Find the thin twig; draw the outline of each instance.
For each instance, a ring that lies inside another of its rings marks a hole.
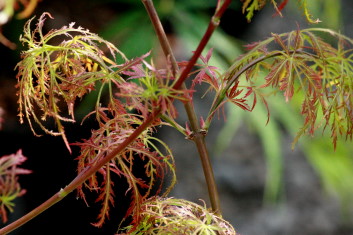
[[[280,56],[283,54],[281,51],[274,51],[272,52],[267,54],[259,57],[249,62],[238,70],[235,70],[237,72],[229,71],[231,72],[225,76],[228,76],[226,85],[218,93],[215,97],[205,121],[205,129],[208,129],[212,121],[214,115],[217,110],[221,104],[222,103],[223,103],[226,98],[226,93],[231,87],[233,85],[239,80],[240,76],[246,72],[249,69],[265,60],[275,57]],[[313,57],[317,57],[316,55],[303,51],[296,50],[292,50],[287,52],[290,54],[302,54],[309,55]],[[234,70],[235,69],[233,67],[232,70]]]
[[[190,122],[191,128],[194,134],[193,140],[197,147],[202,164],[210,199],[211,205],[214,212],[221,214],[221,210],[219,196],[216,183],[214,177],[212,166],[205,141],[205,135],[201,131],[198,118],[196,114],[195,110],[191,101],[184,103],[184,107],[187,113],[188,118]],[[167,58],[171,62],[173,74],[176,78],[179,73],[179,69],[175,57],[157,13],[152,0],[142,0],[148,13],[155,30],[164,53]],[[185,80],[191,70],[194,66],[197,60],[201,54],[205,46],[208,42],[213,32],[219,24],[219,19],[230,2],[231,1],[225,1],[218,11],[216,11],[215,15],[212,19],[205,34],[193,56],[190,60],[185,69],[174,86],[175,89],[180,85],[182,89],[186,89],[186,84],[182,81]]]
[[[128,138],[115,149],[111,152],[104,158],[99,161],[94,165],[87,167],[68,185],[63,189],[62,189],[46,201],[22,217],[10,224],[0,229],[0,234],[6,234],[23,225],[43,212],[61,200],[70,193],[85,182],[88,178],[96,172],[113,158],[121,152],[142,133],[145,129],[149,127],[154,120],[160,113],[160,109],[157,109],[148,117],[145,120]]]

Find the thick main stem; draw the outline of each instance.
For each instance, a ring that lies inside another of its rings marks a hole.
[[[202,164],[210,199],[211,205],[214,212],[221,214],[221,210],[219,196],[213,172],[212,166],[205,142],[205,136],[200,131],[199,121],[195,112],[192,102],[185,102],[184,106],[191,125],[191,128],[195,135],[193,139],[196,145]],[[179,88],[186,89],[186,86],[183,80],[186,78],[199,57],[204,48],[208,42],[213,32],[219,24],[219,19],[231,1],[225,1],[221,7],[217,10],[208,27],[206,32],[194,54],[194,55],[190,60],[186,68],[180,76],[173,88]],[[153,4],[152,0],[142,0],[143,4],[144,4],[152,22],[165,56],[170,60],[172,67],[173,73],[176,78],[179,73],[179,69],[177,63],[163,27]]]
[[[212,209],[214,212],[220,215],[221,213],[221,208],[220,204],[219,195],[216,182],[214,176],[213,170],[208,151],[206,145],[205,140],[205,136],[206,135],[202,134],[198,119],[194,109],[190,101],[183,105],[187,113],[191,126],[191,128],[194,134],[193,139],[198,151],[202,165],[203,170],[207,186]]]

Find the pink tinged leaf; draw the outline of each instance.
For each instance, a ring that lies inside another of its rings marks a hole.
[[[212,55],[213,49],[212,47],[208,52],[207,51],[206,57],[205,57],[201,55],[200,54],[200,58],[204,64],[208,64],[209,61]]]
[[[266,100],[263,96],[260,95],[260,97],[266,108],[267,112],[267,118],[266,125],[269,123],[270,119],[270,112],[268,104]]]
[[[276,42],[280,45],[283,50],[288,54],[290,54],[286,45],[285,44],[285,43],[279,35],[277,34],[272,33],[271,35],[274,37],[275,41]]]
[[[201,129],[205,129],[205,122],[202,116],[200,118],[200,125]]]
[[[242,91],[240,90],[241,91],[237,91],[237,89],[239,85],[239,81],[237,81],[233,86],[230,91],[227,91],[227,95],[229,98],[233,98],[240,94]]]
[[[248,90],[244,97],[245,98],[246,98],[252,94],[253,92],[253,91],[252,87],[247,87]]]
[[[98,202],[102,201],[102,207],[98,216],[98,222],[91,224],[97,227],[102,227],[106,219],[109,219],[109,215],[110,205],[114,206],[114,192],[113,188],[114,184],[110,177],[110,169],[109,164],[107,165],[103,175],[104,180],[100,190],[101,192],[99,196],[96,200],[96,202]]]
[[[244,45],[245,49],[247,50],[251,50],[258,46],[259,44],[259,42],[255,42],[248,44]]]
[[[0,158],[0,169],[5,172],[9,172],[10,171],[15,174],[30,174],[32,171],[20,168],[17,167],[27,160],[27,158],[22,154],[22,150],[20,148],[16,153],[16,154],[7,155]]]
[[[54,17],[52,17],[50,13],[46,12],[44,12],[40,17],[37,24],[38,30],[39,28],[41,32],[42,30],[42,28],[46,19],[46,15],[47,16],[51,19],[54,19]]]
[[[242,94],[244,90],[243,89],[239,90],[238,91],[239,81],[237,81],[237,83],[233,85],[233,87],[225,93],[230,101],[240,107],[244,110],[248,111],[252,111],[256,104],[257,100],[252,87],[247,87],[247,91],[242,98],[235,98],[237,97],[241,94]],[[248,98],[248,97],[253,94],[254,96],[253,103],[251,107],[247,104]]]
[[[21,149],[15,154],[7,155],[0,158],[0,217],[2,217],[3,223],[6,223],[8,218],[7,215],[7,211],[12,212],[14,204],[13,200],[25,194],[26,190],[22,189],[18,181],[18,174],[28,174],[32,171],[24,169],[17,167],[20,165],[27,159],[22,153]]]
[[[141,64],[137,64],[139,65],[135,65],[131,66],[130,71],[126,70],[128,71],[123,71],[122,74],[129,76],[128,79],[128,80],[131,79],[141,78],[146,76],[146,74]]]
[[[299,28],[299,26],[298,24],[298,28],[295,32],[294,46],[292,47],[294,47],[293,50],[301,50],[299,49],[303,48],[303,40],[302,35]]]
[[[193,132],[191,130],[188,124],[188,122],[186,122],[185,133],[187,137],[191,136]]]
[[[122,71],[122,74],[129,76],[128,80],[129,79],[132,79],[144,77],[146,76],[146,72],[143,68],[141,63],[143,62],[151,71],[155,70],[152,66],[145,62],[144,59],[149,56],[151,52],[149,52],[139,57],[132,60],[128,61],[122,65],[118,66],[120,68],[118,69]],[[130,71],[128,70],[129,68],[130,70]]]
[[[246,98],[251,95],[253,94],[254,96],[253,102],[252,106],[249,111],[252,111],[253,110],[255,106],[257,101],[256,94],[254,92],[252,87],[247,87],[248,90],[244,97],[245,98]]]
[[[204,77],[206,74],[207,73],[203,70],[201,70],[195,77],[192,82],[191,88],[193,91],[196,84],[201,85]]]

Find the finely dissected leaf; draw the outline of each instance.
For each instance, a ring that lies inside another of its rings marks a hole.
[[[129,76],[126,82],[121,83],[116,85],[119,89],[117,96],[125,98],[127,105],[130,109],[134,109],[146,118],[148,114],[155,109],[160,108],[162,113],[167,115],[172,118],[177,118],[177,111],[173,104],[173,100],[179,100],[186,103],[190,98],[191,90],[177,90],[172,88],[174,79],[171,75],[171,71],[161,70],[156,69],[145,61],[143,63],[134,65],[129,69],[122,73]],[[135,81],[131,81],[131,79],[136,79]]]
[[[246,17],[249,22],[250,22],[253,16],[255,11],[261,10],[265,5],[267,1],[268,0],[245,0],[242,7],[242,11],[243,13],[247,12]]]
[[[85,117],[94,115],[99,125],[99,129],[92,131],[92,137],[77,145],[81,146],[81,154],[78,158],[78,173],[102,159],[129,137],[148,114],[155,109],[160,109],[163,114],[175,119],[177,114],[172,102],[175,98],[187,102],[190,91],[181,91],[172,89],[174,80],[169,70],[157,70],[144,60],[150,53],[129,61],[115,46],[96,35],[80,27],[75,28],[74,23],[56,30],[52,30],[45,35],[42,31],[47,15],[52,18],[49,13],[44,13],[39,19],[35,29],[31,32],[30,27],[32,19],[27,22],[21,41],[30,48],[22,54],[22,61],[17,65],[18,71],[18,80],[20,113],[21,123],[25,115],[33,131],[32,120],[39,125],[44,132],[54,135],[61,135],[70,150],[62,122],[75,122],[74,111],[75,102],[95,89],[97,81],[100,85],[95,110]],[[127,215],[137,216],[141,202],[151,194],[152,190],[159,194],[163,185],[156,182],[163,182],[166,173],[169,169],[173,175],[172,181],[166,192],[170,190],[175,181],[174,164],[171,152],[165,144],[151,135],[155,127],[153,126],[147,130],[127,148],[103,167],[84,184],[78,190],[79,196],[85,200],[84,187],[99,193],[97,200],[102,206],[98,219],[94,225],[100,227],[109,215],[109,207],[114,204],[114,184],[111,178],[113,173],[127,180],[129,187],[127,191],[131,196],[132,200]],[[134,162],[137,157],[143,162],[145,169],[145,175],[148,180],[144,180],[134,174]],[[46,127],[44,121],[48,118],[52,118],[55,122],[58,131],[51,131]],[[109,98],[107,104],[100,101],[104,87],[108,87]],[[124,63],[118,64],[108,58],[109,54],[115,60],[118,55]],[[67,39],[56,46],[49,43],[56,39]],[[127,98],[125,105],[117,100],[115,96]],[[143,116],[129,113],[133,109]],[[159,119],[154,125],[164,125]],[[162,146],[163,151],[156,146]]]
[[[303,134],[312,134],[321,126],[330,127],[332,140],[335,148],[338,136],[344,136],[351,139],[353,130],[353,114],[351,110],[353,106],[353,85],[351,77],[353,76],[353,40],[335,32],[324,29],[308,29],[304,30],[298,30],[278,35],[273,33],[271,38],[251,45],[249,52],[236,61],[223,77],[227,80],[224,90],[219,92],[215,104],[219,106],[223,104],[222,94],[239,95],[238,84],[240,75],[245,75],[256,95],[261,97],[262,101],[266,102],[265,97],[260,90],[270,86],[278,91],[282,91],[287,103],[298,92],[302,93],[303,97],[301,113],[305,119],[303,125],[294,142]],[[325,33],[337,40],[337,46],[335,47],[323,41],[316,33]],[[264,84],[255,88],[254,85],[260,71],[267,72]],[[235,103],[244,109],[248,108],[241,103]],[[275,48],[279,49],[269,49],[270,47]]]
[[[257,11],[261,10],[266,4],[267,2],[267,0],[244,0],[243,3],[242,9],[243,15],[246,11],[246,17],[248,21],[249,23],[254,15],[254,12]],[[288,2],[288,0],[283,0],[279,6],[277,6],[277,2],[275,0],[271,0],[271,2],[273,5],[276,11],[276,14],[274,15],[278,15],[282,16],[281,12]]]
[[[143,202],[141,206],[140,220],[125,228],[125,231],[118,234],[141,235],[139,234],[154,235],[190,234],[202,234],[209,235],[213,234],[226,235],[235,235],[236,233],[233,227],[226,221],[208,210],[205,206],[201,206],[195,203],[181,199],[154,197]]]
[[[246,12],[246,19],[250,22],[254,15],[255,11],[259,11],[260,10],[265,6],[268,1],[269,0],[243,0],[243,2],[242,11],[244,15]],[[297,0],[299,3],[308,22],[311,23],[317,23],[322,22],[318,19],[314,20],[308,9],[307,2],[306,0]],[[288,2],[288,0],[282,0],[279,6],[277,6],[277,1],[275,0],[270,0],[271,4],[272,4],[276,11],[275,16],[278,15],[282,16],[281,12]]]
[[[353,160],[351,156],[353,149],[352,143],[348,142],[339,144],[336,149],[332,149],[331,145],[327,140],[330,136],[324,132],[324,136],[317,136],[309,139],[304,137],[305,140],[300,143],[301,151],[303,151],[314,169],[322,180],[322,184],[324,189],[331,194],[337,195],[340,200],[343,214],[349,209],[352,203],[351,196],[353,192],[353,181],[351,181],[353,174],[352,167],[353,169]],[[300,108],[300,104],[301,96],[299,95],[293,97],[293,103],[290,105],[275,97],[271,97],[269,101],[273,110],[271,110],[272,116],[282,124],[286,130],[288,130],[290,134],[295,136],[298,129],[301,125],[300,115],[296,110]]]
[[[167,187],[165,194],[167,194],[173,186],[175,182],[174,161],[170,151],[164,143],[156,138],[151,136],[154,127],[153,126],[148,129],[125,149],[125,150],[114,158],[89,179],[85,184],[78,188],[78,195],[85,200],[84,187],[99,192],[99,196],[96,201],[102,203],[101,211],[98,217],[99,220],[93,225],[100,227],[109,215],[109,207],[114,204],[114,184],[111,178],[111,174],[115,174],[126,179],[129,186],[127,190],[132,200],[126,216],[132,216],[138,219],[141,203],[151,195],[152,190],[155,190],[157,195],[160,194],[164,185],[158,182],[164,182],[169,171],[172,175],[171,183]],[[78,174],[89,166],[93,165],[98,161],[108,155],[110,151],[122,143],[135,129],[139,125],[143,122],[142,116],[130,114],[123,109],[102,109],[98,111],[100,112],[101,125],[99,129],[92,131],[91,138],[75,145],[81,146],[81,154],[78,158]],[[144,166],[145,170],[145,180],[135,175],[135,163],[137,159],[140,159]],[[115,107],[123,107],[117,99]],[[155,125],[164,125],[160,122]],[[158,145],[162,146],[164,150],[158,147]]]
[[[199,67],[196,71],[192,72],[196,74],[196,75],[192,83],[191,90],[194,90],[195,85],[197,84],[206,83],[210,85],[210,87],[207,91],[206,93],[211,89],[215,90],[217,92],[220,90],[223,84],[220,83],[221,80],[218,79],[221,75],[217,67],[213,66],[210,65],[209,62],[211,58],[213,50],[214,49],[210,49],[205,57],[201,55],[200,58],[202,62],[202,64],[197,64],[195,65]]]
[[[39,125],[42,130],[48,134],[61,136],[70,150],[67,139],[66,139],[64,127],[62,122],[75,122],[74,111],[75,102],[94,89],[95,83],[98,81],[105,83],[113,80],[122,81],[121,77],[117,73],[113,73],[113,68],[121,68],[108,58],[108,53],[114,58],[118,55],[126,62],[128,61],[125,57],[115,46],[99,37],[99,36],[80,27],[74,27],[74,23],[59,29],[52,30],[45,34],[43,32],[43,26],[47,16],[52,18],[49,13],[44,13],[38,20],[37,26],[32,32],[31,25],[33,18],[26,23],[23,34],[19,40],[29,48],[21,54],[22,59],[17,65],[18,72],[17,76],[18,82],[19,111],[20,121],[23,122],[24,115],[29,122],[34,133],[36,133],[32,125],[32,120]],[[48,118],[52,118],[55,122],[57,130],[49,130],[44,123]],[[58,45],[52,45],[51,42],[57,40],[68,39],[63,41]],[[106,52],[99,48],[105,48]],[[67,112],[62,110],[66,108]]]
[[[18,181],[18,175],[31,173],[30,170],[23,169],[19,167],[27,158],[22,154],[22,150],[18,150],[16,154],[7,155],[0,158],[0,217],[2,218],[2,222],[6,223],[8,219],[7,216],[8,211],[13,212],[14,203],[13,201],[18,197],[22,196],[27,191],[24,189],[22,189]]]

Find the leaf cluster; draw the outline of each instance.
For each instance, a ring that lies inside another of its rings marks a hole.
[[[50,13],[44,13],[39,19],[35,29],[31,31],[31,23],[33,18],[28,21],[25,26],[23,35],[21,36],[20,41],[28,46],[28,50],[21,53],[22,60],[17,64],[18,72],[17,76],[18,80],[19,111],[20,121],[23,122],[24,115],[29,122],[32,130],[35,133],[31,120],[33,119],[45,133],[53,135],[61,135],[69,149],[68,139],[67,140],[62,122],[75,122],[74,113],[74,109],[75,101],[93,90],[97,81],[109,81],[114,63],[110,61],[99,47],[102,44],[107,47],[109,53],[113,56],[117,54],[126,61],[125,57],[115,46],[96,35],[80,27],[74,29],[74,23],[57,30],[52,30],[45,34],[43,32],[43,26],[47,16],[51,17]],[[46,127],[44,122],[48,117],[54,119],[57,131],[50,130]],[[50,42],[59,39],[63,40],[63,36],[69,39],[63,41],[57,46],[49,44]],[[63,115],[61,110],[66,106],[67,113]]]
[[[207,64],[211,54],[210,50],[206,57],[201,58],[203,64],[199,65],[198,73],[194,79],[193,84],[205,83],[209,84],[209,90],[214,90],[216,94],[204,126],[207,130],[216,111],[223,107],[226,102],[230,102],[247,111],[253,111],[259,99],[264,103],[268,113],[268,123],[270,115],[267,97],[282,92],[286,102],[290,101],[294,95],[301,97],[301,114],[304,118],[304,122],[295,139],[293,145],[298,141],[299,137],[305,134],[313,135],[315,131],[323,127],[323,131],[330,128],[332,141],[335,149],[338,137],[342,136],[348,139],[352,138],[353,125],[352,100],[353,84],[351,78],[353,74],[353,56],[352,52],[353,40],[332,30],[317,28],[295,30],[288,33],[274,34],[269,38],[263,41],[253,43],[246,46],[248,52],[239,57],[225,73],[221,74],[217,68]],[[336,45],[325,42],[321,36],[331,39]],[[258,79],[264,74],[264,82]],[[267,88],[275,88],[271,91]]]
[[[131,194],[131,203],[126,215],[131,215],[134,217],[139,216],[141,203],[148,198],[153,189],[157,195],[161,194],[168,173],[172,174],[171,181],[163,195],[168,194],[176,180],[174,166],[174,160],[170,150],[162,141],[152,136],[154,126],[151,126],[141,135],[136,139],[121,153],[117,155],[108,163],[88,179],[88,182],[78,188],[78,195],[86,201],[83,187],[87,188],[92,191],[97,191],[99,195],[96,202],[102,201],[102,206],[101,211],[98,217],[99,221],[93,225],[100,227],[109,215],[109,204],[114,205],[114,182],[111,175],[113,173],[120,177],[126,178],[129,187],[126,192]],[[116,106],[120,106],[121,109],[113,109],[111,114],[112,118],[107,117],[109,111],[102,109],[99,110],[101,118],[100,128],[92,131],[91,138],[80,143],[76,143],[81,149],[81,154],[78,158],[78,174],[94,164],[98,161],[107,156],[111,150],[120,145],[124,140],[130,136],[137,126],[141,124],[143,120],[142,116],[127,113],[119,101],[116,99]],[[136,159],[140,158],[145,170],[145,177],[141,178],[141,173],[134,171]],[[163,125],[159,122],[154,125]],[[158,148],[160,144],[164,149]]]
[[[224,235],[235,235],[236,233],[233,227],[225,220],[211,212],[205,207],[192,202],[181,199],[153,197],[142,204],[141,207],[140,222],[137,224],[133,224],[126,228],[125,233],[119,233],[121,234],[140,235],[144,234],[153,235],[160,235],[164,234],[168,235],[177,234],[194,234],[217,235],[215,234]]]
[[[308,134],[313,135],[315,131],[322,126],[325,128],[330,127],[332,140],[335,148],[338,136],[344,136],[351,139],[352,135],[352,123],[353,117],[351,109],[352,105],[352,83],[351,78],[353,74],[352,59],[352,47],[353,41],[345,36],[330,30],[317,28],[298,30],[287,33],[279,34],[274,34],[269,38],[261,42],[255,43],[248,45],[249,52],[238,59],[224,75],[227,82],[225,90],[229,90],[233,85],[238,83],[239,75],[245,75],[246,79],[250,84],[256,95],[260,96],[265,103],[266,96],[275,94],[281,90],[287,102],[292,98],[295,93],[302,95],[301,113],[304,118],[304,123],[295,140],[295,143],[302,134]],[[336,40],[337,45],[335,47],[321,39],[317,34],[325,34],[332,37]],[[265,81],[262,85],[256,86],[257,78],[263,71],[267,74],[265,77]],[[269,87],[276,88],[273,92],[265,94],[264,88]]]
[[[171,71],[165,70],[158,70],[156,69],[145,61],[141,64],[133,65],[129,71],[124,71],[123,74],[129,76],[125,82],[118,84],[119,91],[118,96],[126,99],[126,105],[140,112],[144,118],[156,108],[161,109],[161,112],[174,119],[177,117],[177,112],[173,104],[173,100],[179,100],[186,103],[190,98],[189,97],[193,90],[178,90],[173,88],[173,86],[175,79],[172,75]],[[131,79],[137,79],[132,83]]]
[[[22,174],[30,174],[31,171],[19,167],[27,158],[22,154],[22,150],[18,150],[16,154],[7,155],[0,158],[0,217],[2,218],[2,222],[4,223],[8,222],[7,211],[13,212],[14,203],[13,201],[17,198],[25,194],[26,190],[22,189],[18,181],[18,176]]]
[[[75,28],[73,23],[60,29],[55,29],[43,34],[43,26],[47,16],[51,17],[49,13],[45,13],[39,18],[35,29],[31,30],[32,19],[27,22],[21,41],[30,48],[22,54],[22,60],[18,64],[18,89],[20,118],[23,123],[23,116],[28,120],[34,133],[33,120],[45,133],[61,136],[70,150],[70,146],[66,137],[63,122],[76,122],[74,114],[76,101],[81,99],[98,87],[99,91],[94,110],[86,115],[85,119],[93,116],[97,121],[99,128],[92,131],[91,137],[73,145],[80,147],[80,154],[77,158],[78,162],[78,175],[83,174],[85,170],[95,165],[129,137],[143,122],[149,113],[158,110],[172,123],[177,113],[171,101],[178,99],[185,102],[190,92],[173,89],[174,78],[169,70],[158,70],[144,60],[150,53],[129,61],[115,46],[96,35],[80,27]],[[78,195],[86,201],[84,188],[98,192],[97,202],[101,202],[102,206],[97,222],[92,225],[100,227],[109,216],[109,207],[114,204],[114,183],[112,179],[112,174],[125,178],[128,183],[127,193],[131,195],[132,200],[126,216],[138,217],[141,203],[154,193],[161,194],[167,174],[171,176],[170,182],[162,195],[166,195],[175,183],[174,161],[170,150],[162,141],[152,135],[156,128],[166,124],[158,118],[152,124],[122,152],[116,155],[113,159],[94,174],[82,185],[78,189]],[[135,162],[138,158],[142,162],[145,170],[143,180],[139,172],[136,176]],[[48,118],[54,119],[58,131],[49,130],[44,121]],[[104,87],[108,87],[108,100],[103,102],[102,97]],[[109,54],[113,59],[122,61],[121,65],[108,58]],[[55,40],[64,40],[58,45],[52,45]]]

